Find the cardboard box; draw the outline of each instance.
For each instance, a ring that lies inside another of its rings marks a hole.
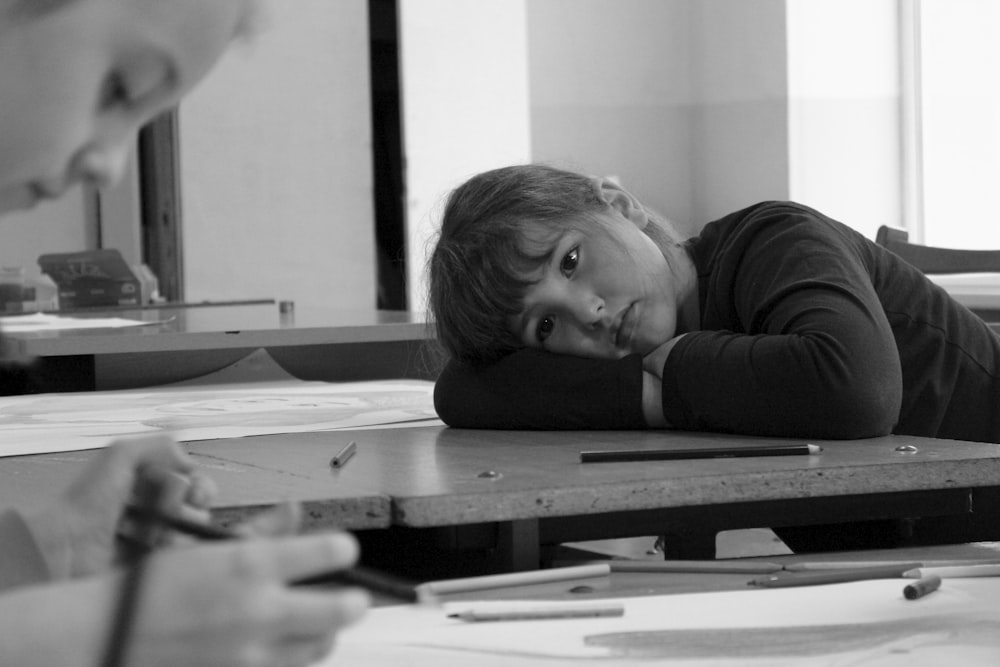
[[[40,256],[38,262],[42,271],[51,277],[58,287],[59,309],[69,309],[108,306],[141,305],[150,303],[156,291],[155,279],[148,270],[140,271],[128,265],[117,249],[101,249],[69,253],[53,253]]]

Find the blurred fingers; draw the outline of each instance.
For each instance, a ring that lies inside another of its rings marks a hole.
[[[235,528],[236,532],[246,537],[252,537],[269,536],[273,537],[297,534],[301,524],[301,509],[298,503],[285,502],[277,505],[264,512],[259,513],[248,521]]]
[[[361,589],[340,589],[327,591],[312,589],[288,589],[285,610],[281,627],[277,628],[282,635],[304,639],[313,639],[320,636],[331,635],[340,629],[356,622],[365,615],[371,603],[370,595]]]
[[[351,534],[339,533],[312,534],[300,536],[267,540],[257,540],[245,543],[258,551],[257,556],[266,558],[270,565],[273,575],[286,582],[313,576],[333,570],[343,569],[352,566],[357,560],[360,551],[357,542]]]

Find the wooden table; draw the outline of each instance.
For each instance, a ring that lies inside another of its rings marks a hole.
[[[241,509],[277,500],[276,489],[304,502],[312,528],[358,525],[346,506],[330,507],[327,502],[355,486],[384,495],[389,506],[389,529],[359,532],[371,562],[389,566],[404,554],[418,572],[421,560],[433,569],[440,558],[448,560],[449,571],[533,569],[546,560],[547,550],[565,542],[669,534],[668,558],[714,558],[716,533],[731,529],[823,524],[874,519],[923,517],[916,526],[914,540],[958,542],[1000,538],[1000,445],[899,436],[853,441],[813,441],[824,448],[820,455],[637,463],[579,464],[580,450],[764,444],[786,444],[790,441],[671,431],[575,432],[480,431],[433,427],[283,435],[192,443],[189,450],[205,465],[241,473],[219,477],[223,513],[235,518]],[[344,469],[332,473],[327,462],[348,438],[358,441],[357,454]]]
[[[188,443],[188,450],[218,483],[220,494],[216,513],[222,522],[237,521],[265,506],[288,499],[303,503],[308,531],[342,527],[358,531],[367,562],[432,578],[450,573],[535,569],[549,557],[549,551],[564,542],[670,534],[668,558],[714,558],[716,533],[730,529],[808,525],[890,518],[918,518],[914,540],[968,541],[1000,538],[1000,445],[897,436],[855,441],[813,441],[824,448],[820,455],[605,464],[579,464],[580,450],[784,444],[789,441],[670,431],[573,432],[474,431],[435,426],[275,435]],[[0,506],[38,503],[64,484],[91,452],[0,459]],[[331,470],[329,461],[350,439],[358,442],[357,454],[341,470]]]
[[[257,303],[210,306],[199,305],[126,310],[77,312],[69,314],[74,317],[116,317],[147,321],[149,326],[121,328],[85,329],[38,333],[12,333],[7,335],[18,354],[40,358],[42,383],[46,391],[66,391],[127,388],[154,385],[194,378],[229,366],[262,348],[285,370],[302,379],[343,381],[396,378],[430,378],[435,376],[424,346],[431,332],[422,316],[400,311],[351,311],[315,308],[299,308],[293,313],[280,313],[278,303]]]

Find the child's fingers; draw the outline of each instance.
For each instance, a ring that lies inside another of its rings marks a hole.
[[[287,502],[279,504],[268,510],[258,514],[248,521],[235,528],[236,532],[246,537],[265,536],[273,537],[297,534],[301,524],[301,509],[298,503]]]

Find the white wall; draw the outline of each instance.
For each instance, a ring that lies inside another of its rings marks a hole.
[[[443,200],[448,192],[467,178],[483,170],[530,160],[525,0],[399,0],[401,78],[407,198],[406,207],[408,262],[408,302],[411,311],[420,312],[426,308],[425,272],[427,256],[439,223]]]
[[[299,0],[266,4],[271,18],[254,42],[232,52],[180,108],[185,287],[187,300],[267,297],[351,309],[373,309],[376,299],[369,86],[367,8],[365,0]]]
[[[784,199],[789,197],[788,81],[785,42],[785,0],[692,0],[692,52],[695,112],[693,170],[693,211],[698,225],[764,199]]]
[[[528,16],[532,159],[597,175],[612,175],[648,205],[677,222],[692,220],[692,177],[690,162],[693,148],[690,16],[691,6],[689,0],[528,0]]]
[[[902,226],[902,190],[900,108],[900,66],[898,58],[898,0],[788,0],[789,126],[789,197],[807,203],[846,223],[873,239],[880,224]]]
[[[879,223],[900,224],[899,113],[896,0],[528,0],[533,158],[620,177],[625,186],[690,231],[719,216],[765,199],[796,199],[830,213],[872,237]]]

